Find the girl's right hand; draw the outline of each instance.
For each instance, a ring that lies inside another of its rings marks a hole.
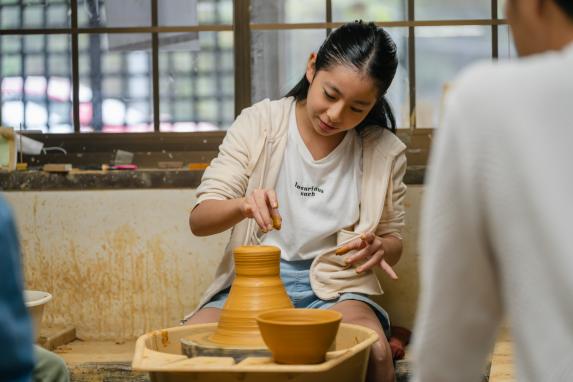
[[[274,228],[278,230],[281,228],[282,219],[278,211],[278,203],[275,191],[271,189],[255,189],[252,194],[243,198],[240,206],[241,214],[247,218],[253,218],[257,223],[263,232],[266,233]]]

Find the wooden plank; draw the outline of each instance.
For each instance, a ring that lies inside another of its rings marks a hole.
[[[67,326],[69,327],[61,327],[56,326],[52,327],[44,327],[42,328],[40,336],[38,340],[38,344],[48,350],[53,350],[60,346],[70,343],[76,339],[76,331],[75,327]]]
[[[43,165],[42,169],[44,172],[63,173],[67,173],[71,171],[72,169],[72,165],[68,163],[49,163]]]
[[[495,345],[492,358],[492,363],[490,373],[490,382],[513,382],[516,380],[513,362],[513,347],[508,327],[503,327],[501,330]]]

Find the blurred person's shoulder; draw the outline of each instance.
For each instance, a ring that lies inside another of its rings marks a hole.
[[[461,72],[454,82],[452,92],[462,105],[469,103],[474,106],[477,102],[482,107],[486,106],[493,109],[517,103],[525,105],[535,102],[536,98],[545,97],[554,90],[558,90],[573,83],[573,43],[560,51],[551,51],[523,58],[517,58],[509,60],[500,60],[496,62],[481,62],[470,66]]]

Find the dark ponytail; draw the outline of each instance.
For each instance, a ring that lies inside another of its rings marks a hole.
[[[396,46],[388,33],[382,28],[377,27],[374,23],[365,23],[358,21],[343,25],[332,32],[321,46],[317,54],[315,72],[328,69],[336,65],[341,64],[354,68],[366,74],[375,81],[379,95],[377,101],[367,116],[356,128],[359,133],[363,132],[366,127],[375,126],[386,128],[395,133],[396,129],[396,122],[390,106],[385,97],[387,91],[395,75],[398,63]],[[288,92],[286,96],[291,96],[299,101],[306,100],[310,84],[304,75],[301,80]]]
[[[569,0],[556,0],[557,5],[562,9],[562,11],[566,13],[570,20],[573,20],[573,1]]]

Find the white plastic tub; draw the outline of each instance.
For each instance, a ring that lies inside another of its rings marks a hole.
[[[49,293],[41,291],[25,290],[24,295],[25,303],[28,309],[33,322],[34,333],[36,340],[39,336],[41,327],[42,320],[45,304],[52,299],[52,295]]]

